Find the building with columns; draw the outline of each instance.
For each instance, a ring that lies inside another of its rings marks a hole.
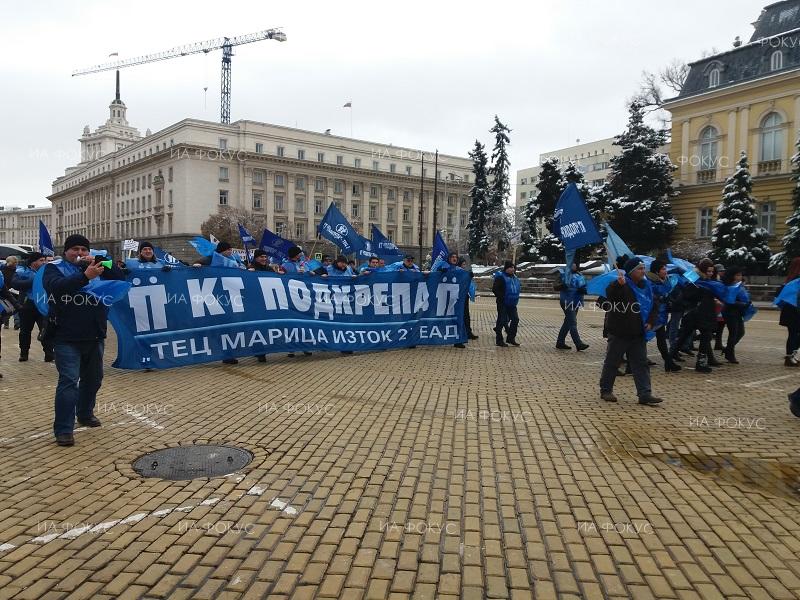
[[[673,210],[678,222],[675,238],[710,238],[725,179],[733,173],[742,151],[747,153],[753,180],[753,191],[760,223],[770,234],[770,246],[777,251],[786,228],[785,221],[792,211],[791,195],[795,184],[789,179],[800,117],[800,0],[784,0],[765,7],[755,24],[755,31],[747,44],[735,39],[732,49],[691,63],[688,75],[680,94],[663,105],[672,114],[671,159],[678,168],[675,181],[681,194],[673,200]]]
[[[120,98],[118,79],[116,97],[109,106],[109,120],[92,133],[87,126],[81,139],[82,161],[53,182],[51,196],[55,218],[53,237],[56,244],[72,233],[82,233],[95,243],[114,249],[119,241],[127,238],[159,240],[195,236],[208,216],[227,207],[241,207],[264,217],[268,228],[300,243],[315,239],[317,225],[333,201],[358,229],[368,237],[373,223],[401,247],[418,247],[420,229],[420,193],[422,188],[422,222],[423,248],[430,249],[433,235],[433,190],[437,188],[437,224],[454,247],[466,247],[472,162],[467,158],[438,154],[438,173],[434,172],[434,153],[247,120],[224,124],[188,118],[144,137],[128,124],[125,105]]]
[[[39,221],[41,220],[50,231],[53,221],[51,207],[37,207],[33,205],[29,205],[24,209],[18,207],[0,206],[0,244],[27,244],[38,248],[39,232]]]

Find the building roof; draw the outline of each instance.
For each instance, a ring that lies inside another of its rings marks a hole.
[[[690,70],[679,95],[672,100],[677,100],[751,80],[800,68],[800,0],[784,0],[765,7],[754,24],[755,32],[748,43],[694,62],[689,64]],[[781,68],[773,70],[771,62],[773,53],[779,50],[783,53]],[[720,69],[719,86],[709,87],[709,75],[714,68]]]

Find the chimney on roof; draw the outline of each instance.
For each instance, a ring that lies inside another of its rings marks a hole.
[[[733,43],[733,47],[736,48],[740,47],[742,44],[742,42],[739,36],[736,36]]]

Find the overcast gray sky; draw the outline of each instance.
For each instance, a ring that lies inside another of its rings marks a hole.
[[[510,2],[430,1],[376,2],[372,1],[234,2],[144,0],[126,4],[95,1],[2,3],[0,30],[0,106],[3,126],[0,153],[3,205],[47,205],[53,179],[79,160],[79,137],[85,124],[95,128],[105,121],[114,91],[114,71],[72,78],[72,70],[107,61],[113,51],[122,59],[221,36],[234,36],[280,26],[288,36],[287,43],[264,41],[235,48],[232,72],[232,121],[243,118],[349,136],[349,112],[341,105],[353,99],[354,138],[466,156],[476,138],[491,146],[490,126],[495,113],[512,128],[510,153],[513,171],[537,164],[539,153],[620,133],[626,121],[625,101],[638,87],[642,70],[657,70],[675,58],[693,61],[709,48],[729,49],[736,34],[746,41],[752,33],[751,24],[769,0],[677,0],[669,4],[646,0],[579,0]],[[219,119],[220,50],[122,70],[122,94],[132,126],[156,131],[186,117]]]

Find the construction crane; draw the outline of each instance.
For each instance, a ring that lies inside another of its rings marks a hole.
[[[124,68],[146,63],[155,62],[200,53],[207,53],[222,48],[221,97],[220,123],[230,124],[231,88],[231,60],[234,46],[270,39],[282,42],[286,41],[287,37],[280,29],[268,29],[261,31],[232,38],[224,37],[177,47],[161,52],[118,61],[101,64],[74,71],[72,77],[105,71]]]

